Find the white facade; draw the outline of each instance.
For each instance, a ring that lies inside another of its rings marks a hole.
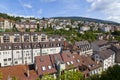
[[[41,49],[41,51],[42,55],[51,54],[60,53],[61,51],[61,47],[54,47],[52,48],[45,48]]]
[[[40,49],[35,49],[31,50],[33,51],[33,62],[34,64],[34,60],[36,56],[40,56],[41,54],[41,53]]]
[[[86,31],[90,30],[90,27],[88,27],[84,26],[79,29],[82,31]]]
[[[11,66],[12,64],[12,50],[3,50],[5,51],[0,51],[0,66]]]
[[[20,50],[13,50],[13,65],[16,65],[24,63],[22,62],[23,60],[22,53],[22,49]]]
[[[92,55],[93,53],[93,49],[88,50],[82,51],[81,49],[80,54],[81,55],[86,55],[84,54]]]
[[[107,60],[106,58],[103,62],[103,70],[109,69],[108,68],[113,66],[115,63],[115,54],[111,55]]]
[[[23,52],[23,64],[32,64],[32,49],[24,49]]]

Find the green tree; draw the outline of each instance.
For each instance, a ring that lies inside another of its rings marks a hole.
[[[62,74],[61,73],[60,80],[84,80],[84,78],[81,72],[80,71],[70,70],[71,71],[68,70],[66,71]]]
[[[12,32],[12,30],[10,29],[5,29],[5,32]]]
[[[45,74],[42,78],[41,80],[56,80],[53,75],[51,75]]]
[[[12,80],[18,80],[18,78],[14,76],[13,75]]]
[[[3,76],[1,71],[0,74],[0,80],[2,80]]]

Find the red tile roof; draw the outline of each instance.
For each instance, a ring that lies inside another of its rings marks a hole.
[[[2,72],[3,79],[1,80],[8,80],[8,78],[15,77],[19,79],[20,80],[35,80],[39,77],[38,76],[34,70],[29,70],[29,75],[30,73],[29,78],[27,75],[26,77],[27,71],[28,66],[24,65],[18,65],[16,66],[12,66],[8,67],[0,68],[0,72]]]
[[[36,63],[36,65],[38,69],[38,75],[51,74],[57,72],[57,71],[54,66],[53,66],[50,58],[49,55],[44,55],[46,56],[39,56],[35,57]],[[51,66],[51,69],[48,68],[48,66]],[[45,67],[45,70],[42,69],[42,67]]]

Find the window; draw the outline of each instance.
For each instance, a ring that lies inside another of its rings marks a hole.
[[[78,60],[77,58],[77,62],[80,62],[79,58]]]
[[[8,61],[11,61],[11,58],[8,58]]]
[[[4,61],[7,61],[7,59],[4,59]]]
[[[48,68],[49,69],[51,69],[53,67],[49,65]]]
[[[68,63],[67,61],[67,65],[70,65],[69,61]]]
[[[18,64],[17,60],[16,62],[15,60],[15,64]]]
[[[73,64],[73,61],[71,61],[71,64]]]
[[[45,71],[46,70],[45,66],[42,66],[42,70]]]

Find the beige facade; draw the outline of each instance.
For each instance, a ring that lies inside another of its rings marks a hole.
[[[48,38],[46,34],[42,33],[31,32],[33,33],[27,32],[23,33],[19,32],[15,32],[11,33],[7,32],[8,33],[4,32],[6,33],[0,33],[0,43],[15,43],[28,42],[44,42],[48,41],[47,37]]]
[[[12,29],[13,28],[14,22],[10,20],[6,19],[0,18],[0,29],[4,30],[7,29]]]

